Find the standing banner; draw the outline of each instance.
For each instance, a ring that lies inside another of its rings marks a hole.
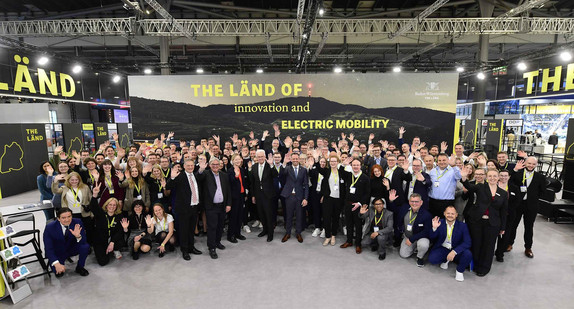
[[[502,127],[503,119],[489,119],[487,123],[485,142],[485,151],[487,154],[488,158],[496,158],[497,152],[501,149],[503,132]]]
[[[375,133],[375,142],[380,139],[396,142],[399,127],[406,127],[405,142],[409,142],[417,135],[429,145],[453,141],[458,77],[456,73],[402,73],[398,74],[318,74],[310,75],[290,74],[162,76],[128,76],[132,117],[135,139],[152,140],[162,134],[173,130],[176,139],[197,139],[215,134],[226,140],[235,133],[246,137],[253,130],[259,139],[263,130],[271,130],[271,124],[278,124],[282,137],[301,135],[304,141],[323,136],[334,142],[342,133],[352,134],[365,143],[370,133]]]
[[[98,146],[109,140],[108,129],[108,123],[94,123],[94,131],[96,147],[96,148],[100,147]]]
[[[563,194],[563,199],[574,199],[574,118],[570,118],[568,122],[568,127],[566,140],[564,162],[562,177],[564,181]]]
[[[82,125],[82,132],[84,144],[84,149],[89,150],[91,154],[92,153],[96,150],[94,131],[94,124],[92,123],[85,123],[83,124]]]
[[[467,119],[462,121],[464,121],[464,128],[462,136],[462,142],[464,145],[465,149],[474,149],[476,146],[476,140],[478,124],[478,120],[476,119]]]
[[[117,126],[118,136],[119,142],[119,146],[123,148],[127,148],[131,145],[133,141],[132,132],[129,131],[128,126],[129,125],[131,125],[127,123],[118,123]]]
[[[83,148],[82,124],[69,123],[62,124],[64,136],[64,148],[66,152],[70,155],[74,150],[79,153]]]

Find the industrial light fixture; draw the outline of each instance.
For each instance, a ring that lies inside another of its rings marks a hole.
[[[340,67],[335,67],[333,71],[335,72],[333,73],[341,73],[342,72],[342,68]]]
[[[148,74],[146,75],[152,74],[152,72],[153,72],[151,68],[147,68],[145,69],[144,70],[144,74]]]
[[[479,72],[477,75],[477,78],[480,80],[484,80],[486,76],[485,75],[483,72]]]
[[[204,73],[204,70],[201,68],[197,68],[196,71],[196,73],[200,74]]]
[[[72,72],[76,74],[80,73],[82,70],[82,66],[80,65],[76,65],[72,68]]]
[[[260,74],[263,73],[263,69],[261,68],[257,68],[256,71],[256,73]]]
[[[570,61],[572,58],[572,54],[568,51],[562,51],[560,54],[560,58],[564,61]]]
[[[326,11],[322,8],[320,8],[319,11],[319,16],[323,16],[325,12]]]
[[[522,62],[519,62],[517,65],[517,69],[521,71],[523,71],[527,69],[527,67],[526,63]]]
[[[401,72],[401,67],[397,66],[396,66],[394,67],[393,68],[393,72],[397,73]]]
[[[460,73],[464,72],[464,67],[460,66],[459,65],[456,69],[456,71]]]
[[[44,65],[48,63],[49,62],[49,58],[45,56],[43,56],[39,58],[37,62],[40,65]]]
[[[119,75],[114,75],[116,76],[113,76],[112,80],[115,84],[116,83],[120,82],[121,78]]]

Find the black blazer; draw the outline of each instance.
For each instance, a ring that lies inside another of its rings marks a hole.
[[[364,157],[363,164],[365,167],[366,171],[370,176],[371,170],[371,169],[375,164],[376,166],[376,162],[373,156],[368,155]],[[384,172],[388,167],[387,165],[387,161],[382,155],[381,157],[380,164]]]
[[[331,167],[321,168],[317,165],[317,172],[324,176],[322,183],[320,184],[321,188],[320,191],[323,197],[329,197],[331,193],[329,183],[329,179],[331,175]],[[346,191],[345,186],[346,182],[345,177],[341,176],[345,173],[343,165],[341,165],[338,170],[339,178],[339,193],[340,199],[344,199]]]
[[[302,166],[299,166],[298,173],[296,179],[295,176],[294,168],[292,165],[285,168],[282,173],[285,180],[285,184],[282,189],[281,194],[282,197],[287,198],[293,191],[295,189],[296,198],[299,200],[308,200],[309,190],[309,181],[306,168]]]
[[[348,172],[343,169],[343,173],[341,174],[345,179],[346,186],[345,187],[345,200],[349,203],[354,203],[359,202],[363,205],[370,205],[370,179],[365,173],[361,173],[358,179],[355,183],[353,187],[355,187],[355,192],[351,194],[350,190],[353,184],[354,176],[352,172]]]
[[[262,178],[260,181],[259,176],[259,163],[254,163],[249,174],[249,180],[252,196],[256,197],[261,196],[271,199],[275,195],[274,182],[273,178],[278,176],[278,173],[276,169],[270,167],[268,163],[264,163]]]
[[[532,209],[537,209],[540,196],[542,196],[546,189],[546,179],[543,175],[538,172],[534,172],[531,182],[527,189],[527,198],[526,202],[528,207]],[[523,186],[523,178],[525,170],[515,172],[511,177],[510,182],[511,183],[519,187]],[[522,201],[524,197],[525,193],[520,192],[519,200]]]
[[[176,178],[167,180],[166,189],[171,190],[175,189],[177,193],[175,200],[175,209],[178,214],[184,214],[190,212],[192,207],[190,207],[192,198],[191,185],[187,177],[187,173],[183,170]],[[201,191],[201,185],[203,178],[206,173],[200,174],[195,171],[193,173],[195,178],[197,182],[199,198],[198,201],[201,201],[201,194],[199,194]]]
[[[203,204],[206,210],[216,210],[225,211],[225,206],[231,206],[231,193],[229,180],[229,176],[225,172],[219,171],[218,175],[220,180],[221,187],[223,198],[223,205],[219,206],[215,206],[213,201],[217,188],[215,176],[212,171],[203,171],[204,176],[202,180],[202,193],[201,195]]]
[[[500,230],[506,230],[506,219],[508,211],[508,193],[503,189],[497,186],[497,190],[493,199],[489,184],[486,183],[482,184],[471,184],[467,181],[462,182],[469,192],[476,193],[476,202],[467,213],[468,215],[465,219],[472,222],[476,222],[480,221],[482,217],[488,209],[489,222],[491,226],[500,226]]]
[[[406,196],[403,185],[403,181],[409,181],[412,179],[412,175],[409,173],[405,174],[403,169],[398,165],[393,172],[391,181],[390,182],[390,189],[394,189],[397,195],[397,199],[394,202],[401,205],[407,202]],[[383,177],[385,174],[383,172]]]
[[[432,182],[429,174],[422,172],[423,178],[424,176],[424,181],[422,181],[416,180],[413,189],[413,193],[418,193],[416,194],[422,195],[421,196],[423,203],[422,207],[428,210],[429,208],[429,199],[428,194],[432,184]],[[408,191],[407,191],[405,195],[405,201],[408,201]],[[412,177],[409,181],[409,182],[413,180]],[[412,174],[410,176],[414,177]],[[408,190],[408,186],[407,189]]]
[[[240,175],[243,185],[245,191],[242,195],[241,190],[241,185],[240,181],[236,176],[235,170],[233,167],[229,169],[228,173],[232,198],[237,199],[242,199],[246,195],[249,188],[249,180],[248,173],[246,169],[240,166]]]

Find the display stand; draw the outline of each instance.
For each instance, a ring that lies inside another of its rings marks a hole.
[[[11,244],[11,236],[17,233],[11,225],[4,226],[4,221],[0,214],[0,223],[2,227],[0,229],[0,258],[2,262],[0,266],[0,274],[2,278],[6,293],[2,298],[10,296],[14,304],[16,304],[32,294],[32,292],[27,278],[31,273],[27,266],[23,265],[18,257],[23,253],[19,246],[14,246],[4,249],[6,243]],[[13,266],[11,270],[8,270],[10,264]]]

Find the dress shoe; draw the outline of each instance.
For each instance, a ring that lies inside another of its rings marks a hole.
[[[498,262],[502,262],[500,263],[504,262],[504,260],[503,256],[496,256],[496,261]]]
[[[285,234],[281,241],[281,242],[285,242],[289,240],[290,238],[290,234]]]
[[[505,252],[509,252],[512,251],[513,247],[512,245],[509,245],[506,250]]]
[[[236,239],[242,240],[246,240],[246,237],[240,234],[237,236],[236,235]]]
[[[378,247],[376,246],[371,246],[371,251],[374,252],[378,250]]]
[[[533,258],[534,254],[533,256],[533,253],[531,249],[525,249],[525,253],[524,251],[526,257],[531,258]]]
[[[194,247],[192,247],[190,251],[189,249],[189,253],[196,255],[200,255],[203,253]]]
[[[347,242],[343,243],[340,247],[341,248],[346,248],[352,246],[352,243]]]
[[[303,242],[303,238],[302,238],[301,234],[297,234],[296,237],[299,243],[302,243]]]
[[[420,258],[417,258],[417,259],[416,263],[418,267],[424,267],[424,260]]]
[[[133,260],[138,260],[139,258],[139,252],[133,252],[132,255]]]
[[[386,253],[382,253],[384,254],[380,254],[378,258],[380,259],[378,260],[382,260],[381,261],[385,259],[386,257]]]
[[[224,250],[226,248],[223,244],[219,243],[217,243],[216,246],[217,249]]]
[[[480,277],[482,277],[486,276],[487,273],[477,272],[476,275]]]
[[[362,250],[361,246],[356,246],[356,254],[361,254]]]
[[[395,239],[393,243],[393,247],[396,248],[400,247],[401,243],[402,240],[400,239]]]
[[[331,239],[329,238],[328,238],[324,240],[323,245],[324,246],[326,246],[330,243]]]
[[[83,268],[76,268],[75,272],[79,274],[81,275],[79,276],[88,276],[89,274],[89,273],[86,269],[82,267]],[[62,274],[63,276],[63,273]]]
[[[230,237],[228,237],[227,240],[232,243],[236,243],[238,242],[236,238],[237,237],[232,236]]]
[[[261,237],[268,235],[267,234],[267,232],[265,231],[263,231],[256,236]]]
[[[184,252],[182,254],[183,259],[187,261],[189,261],[191,258],[189,254],[190,253]]]
[[[54,275],[58,278],[63,277],[65,273],[63,272],[62,272],[58,274],[56,274]]]
[[[209,252],[211,258],[213,259],[217,259],[218,257],[218,256],[215,249],[210,249]]]
[[[159,254],[159,258],[163,258],[165,256],[165,252],[160,252]]]
[[[267,242],[271,242],[273,239],[273,235],[268,235],[267,240]]]

